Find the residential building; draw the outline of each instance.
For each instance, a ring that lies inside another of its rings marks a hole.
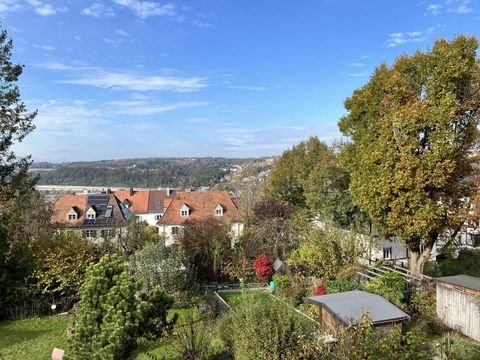
[[[58,231],[69,231],[78,233],[87,238],[99,243],[107,239],[117,239],[126,233],[127,220],[132,216],[128,209],[121,203],[119,199],[112,194],[68,194],[60,196],[53,204],[51,223],[55,225]]]
[[[173,244],[175,240],[176,235],[180,234],[185,222],[195,220],[204,220],[209,218],[213,218],[219,221],[230,224],[232,234],[234,238],[240,236],[243,231],[244,221],[236,206],[227,192],[223,191],[199,192],[194,191],[190,192],[177,192],[172,199],[167,201],[168,206],[163,216],[156,224],[160,229],[160,233],[165,236],[167,244]]]
[[[167,200],[176,193],[177,190],[168,189],[151,189],[135,190],[131,188],[127,190],[119,190],[114,192],[114,194],[130,212],[136,215],[139,221],[144,221],[149,225],[155,226],[158,221],[162,218],[169,203]]]

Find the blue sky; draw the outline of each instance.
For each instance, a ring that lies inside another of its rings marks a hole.
[[[0,15],[2,24],[14,41],[14,59],[26,66],[20,82],[22,97],[31,110],[37,109],[36,130],[14,149],[21,154],[32,154],[35,160],[52,162],[142,157],[211,156],[242,157],[276,155],[313,134],[328,142],[340,137],[336,123],[344,112],[343,101],[357,88],[366,82],[375,67],[382,62],[390,63],[400,54],[430,48],[435,38],[451,38],[458,34],[478,35],[480,28],[480,8],[478,1],[454,0],[410,1],[406,0],[370,1],[337,0],[273,1],[205,0],[201,1],[83,0],[69,1],[37,0],[0,0]]]

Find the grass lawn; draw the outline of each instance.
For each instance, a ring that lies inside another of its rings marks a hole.
[[[66,350],[68,349],[67,329],[70,325],[72,320],[71,316],[52,316],[13,321],[6,321],[0,322],[0,360],[17,359],[51,359],[51,355],[54,347],[60,348]]]
[[[240,291],[219,292],[218,293],[229,305],[233,305],[242,296],[243,292],[242,290],[238,290]],[[245,290],[250,294],[254,294],[260,296],[268,296],[268,293],[264,290]]]

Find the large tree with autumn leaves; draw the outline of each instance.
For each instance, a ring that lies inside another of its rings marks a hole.
[[[456,227],[464,221],[473,189],[471,182],[474,171],[472,166],[476,159],[475,150],[478,140],[478,126],[480,113],[480,62],[476,55],[478,41],[473,37],[459,36],[452,41],[437,40],[430,51],[401,56],[390,66],[383,64],[376,68],[368,83],[355,91],[345,102],[347,113],[339,122],[340,129],[351,141],[343,153],[343,162],[351,175],[350,187],[354,200],[371,218],[378,230],[386,236],[398,236],[406,245],[411,252],[411,272],[418,275],[423,271],[423,265],[430,255],[433,245],[447,230]]]

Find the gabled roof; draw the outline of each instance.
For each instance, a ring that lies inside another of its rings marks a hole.
[[[130,196],[130,190],[119,190],[114,192],[114,194],[122,203],[128,200],[129,206],[129,211],[135,214],[155,213],[164,211],[164,202],[168,197],[168,192],[172,197],[176,192],[176,190],[159,189],[149,189],[145,190],[134,190]],[[156,207],[158,203],[161,207]]]
[[[57,226],[64,227],[73,227],[118,226],[124,226],[131,214],[114,194],[90,194],[70,195],[64,195],[58,198],[53,205],[53,211],[51,223]],[[67,215],[73,207],[76,211],[78,215],[77,220],[69,220]],[[95,219],[86,219],[86,213],[89,208],[93,208],[96,213]],[[105,213],[111,205],[111,216],[105,217]]]
[[[129,190],[119,190],[114,192],[114,194],[122,203],[126,200],[128,200],[129,206],[128,208],[130,212],[135,213],[147,213],[148,209],[148,202],[149,194],[148,190],[143,190],[133,191],[133,194],[131,196]]]
[[[177,192],[167,209],[163,217],[156,223],[160,225],[173,224],[181,224],[188,220],[203,220],[211,217],[215,217],[215,208],[220,204],[223,208],[223,215],[220,219],[235,222],[242,222],[244,221],[237,208],[231,199],[228,193],[224,191],[214,191],[210,192]],[[180,208],[187,203],[190,210],[188,217],[181,217]]]
[[[408,320],[409,316],[401,310],[381,296],[363,291],[356,290],[319,296],[312,296],[307,298],[306,302],[312,304],[321,306],[333,315],[337,319],[346,325],[353,325],[361,323],[363,314],[368,314],[373,324],[374,325]]]

